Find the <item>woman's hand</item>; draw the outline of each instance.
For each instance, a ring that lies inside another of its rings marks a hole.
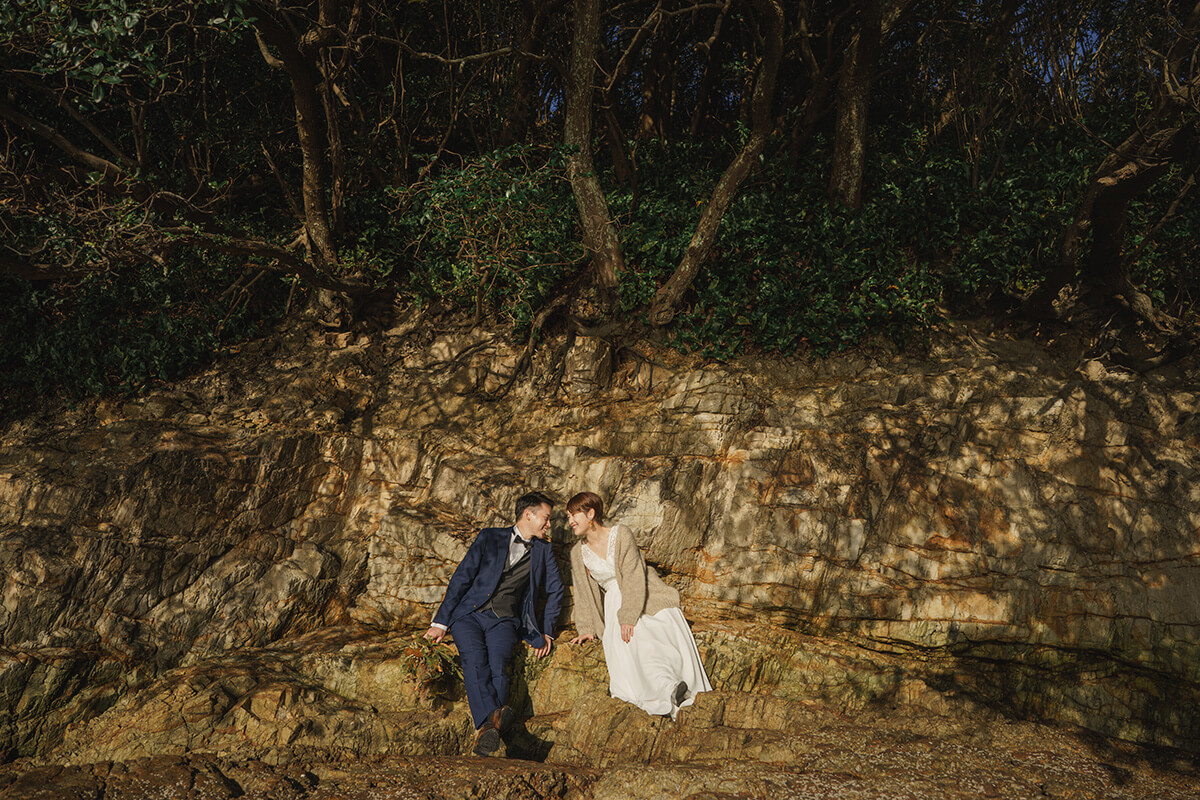
[[[634,625],[629,625],[621,624],[620,627],[621,637],[624,643],[629,643],[634,633]]]
[[[569,644],[581,644],[595,639],[596,637],[592,634],[582,634],[584,635],[579,635],[570,640]]]

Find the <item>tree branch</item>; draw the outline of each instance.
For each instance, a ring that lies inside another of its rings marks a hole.
[[[136,163],[126,154],[94,123],[82,115],[72,104],[67,102],[63,95],[45,86],[41,85],[18,73],[9,73],[14,75],[20,83],[31,90],[54,98],[56,104],[80,125],[88,131],[116,160],[126,166]]]
[[[723,173],[712,193],[681,262],[669,279],[657,292],[649,310],[651,324],[664,325],[674,317],[680,299],[711,252],[722,218],[764,147],[772,125],[771,109],[775,94],[775,83],[782,57],[784,19],[782,7],[778,0],[757,0],[756,5],[763,17],[766,28],[764,53],[752,94],[752,132],[744,147]]]
[[[29,281],[42,280],[56,280],[73,277],[76,273],[46,264],[28,261],[0,250],[0,272],[7,273]]]
[[[255,29],[254,36],[260,52],[265,62],[270,68],[284,70],[284,62],[270,53],[269,48],[262,36],[259,30]]]
[[[633,58],[640,52],[647,38],[656,31],[663,15],[661,1],[660,0],[637,31],[622,55],[603,89],[606,95],[611,92],[614,85],[628,70]]]
[[[502,56],[515,54],[519,52],[517,48],[509,46],[489,51],[456,58],[450,58],[434,53],[419,51],[413,48],[406,41],[392,37],[387,37],[376,35],[366,35],[361,38],[365,41],[375,41],[393,45],[400,48],[411,57],[434,61],[451,66],[457,66]],[[539,60],[547,60],[547,57],[532,53],[520,52],[522,56]]]
[[[277,266],[267,268],[296,275],[313,286],[347,294],[353,297],[360,297],[373,291],[370,286],[356,282],[346,282],[326,275],[318,271],[305,261],[283,248],[263,240],[200,232],[185,227],[159,228],[158,232],[171,237],[162,244],[169,250],[178,245],[185,244],[229,254],[261,256],[277,262]]]
[[[124,170],[116,164],[82,149],[49,126],[25,115],[10,106],[5,100],[0,100],[0,116],[37,135],[61,150],[74,160],[92,170],[99,171],[109,179],[114,181],[126,175]]]

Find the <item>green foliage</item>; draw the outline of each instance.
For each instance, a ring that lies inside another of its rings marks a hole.
[[[60,76],[69,85],[75,85],[94,104],[100,104],[111,87],[136,79],[158,87],[170,79],[168,47],[147,26],[147,18],[172,14],[171,7],[130,0],[86,0],[82,2],[55,2],[51,0],[0,0],[0,48],[11,53],[22,53],[31,59],[29,67],[33,74]],[[180,4],[177,15],[190,12],[206,16],[208,26],[234,32],[246,28],[253,20],[246,15],[246,0]]]
[[[1200,272],[1195,265],[1200,262],[1200,241],[1194,233],[1200,228],[1200,204],[1187,201],[1190,188],[1183,170],[1176,167],[1166,179],[1156,184],[1147,195],[1131,203],[1129,211],[1131,235],[1126,247],[1133,256],[1130,273],[1133,282],[1149,294],[1156,304],[1170,308],[1193,307],[1200,302]],[[1172,208],[1174,213],[1167,214],[1166,210]]]
[[[583,251],[576,228],[577,215],[564,171],[564,150],[523,146],[493,152],[439,173],[423,183],[387,193],[393,200],[387,205],[372,197],[356,208],[364,225],[344,260],[372,274],[377,282],[388,281],[415,295],[497,315],[519,327],[526,326],[558,284],[580,266]]]
[[[0,277],[0,293],[9,298],[5,314],[0,320],[0,399],[11,412],[32,396],[61,396],[72,400],[100,393],[136,391],[155,381],[172,379],[211,359],[220,348],[253,335],[279,316],[287,287],[273,272],[256,278],[239,262],[227,258],[182,251],[165,267],[148,262],[119,270],[92,273],[73,285],[38,285],[13,277]]]
[[[697,143],[664,144],[655,142],[644,154],[636,194],[627,186],[609,192],[611,209],[620,231],[628,270],[622,277],[620,292],[622,312],[637,309],[649,303],[660,285],[679,263],[700,217],[702,209],[729,155],[718,148]]]
[[[316,4],[269,4],[239,0],[157,4],[134,0],[0,0],[0,38],[7,95],[0,162],[0,231],[16,263],[82,282],[32,285],[7,277],[1,385],[10,399],[20,393],[124,391],[174,375],[273,317],[284,286],[271,277],[221,296],[247,275],[242,264],[188,254],[164,268],[140,261],[161,242],[157,227],[205,222],[278,244],[296,241],[302,166],[290,72],[269,67],[251,32],[257,13],[315,48],[301,47],[319,81],[326,191],[343,267],[382,288],[488,315],[522,330],[587,262],[561,148],[537,144],[562,138],[563,85],[553,66],[570,58],[561,13],[550,20],[529,54],[505,53],[528,32],[518,4],[448,6],[431,15],[424,4],[342,6],[332,26],[318,20]],[[915,6],[888,39],[871,101],[865,206],[851,213],[828,205],[831,116],[810,116],[829,100],[808,92],[812,65],[788,51],[775,86],[778,130],[800,148],[772,141],[721,222],[718,239],[669,331],[678,346],[725,358],[745,348],[828,353],[878,335],[905,342],[943,314],[1008,306],[1042,282],[1095,165],[1147,115],[1159,75],[1145,67],[1146,46],[1162,53],[1178,34],[1170,17],[1148,0],[1061,10],[1100,47],[1083,73],[1042,69],[1050,58],[1078,58],[1036,14],[1009,24],[987,3]],[[606,91],[593,155],[603,160],[612,130],[657,131],[670,143],[640,139],[629,149],[638,180],[623,186],[600,168],[625,257],[617,314],[638,313],[680,263],[712,188],[747,135],[745,91],[760,56],[755,16],[730,9],[720,41],[704,45],[719,11],[712,7],[695,19],[664,21],[653,52]],[[1130,204],[1133,279],[1162,304],[1194,304],[1200,295],[1195,236],[1200,210],[1192,195],[1175,202],[1188,177],[1178,169]],[[819,67],[835,68],[857,22],[819,3],[787,24],[805,23]],[[626,47],[643,11],[623,6],[605,10],[613,32],[601,43],[610,56]],[[118,164],[122,176],[99,178],[69,144]],[[1130,21],[1148,16],[1147,38],[1125,36]],[[466,57],[454,65],[416,53],[443,53]],[[655,85],[677,92],[667,114]]]
[[[712,257],[694,282],[672,330],[676,345],[724,359],[748,347],[780,352],[807,351],[826,354],[880,335],[902,344],[937,320],[940,308],[971,313],[999,300],[1010,303],[1038,284],[1056,259],[1058,242],[1100,152],[1092,139],[1068,145],[1069,132],[1051,130],[997,153],[986,178],[979,178],[978,155],[952,145],[932,146],[918,127],[880,130],[864,208],[852,212],[829,206],[824,174],[808,165],[826,163],[828,155],[819,141],[806,162],[790,162],[782,152],[750,177],[723,219]],[[382,283],[398,286],[419,297],[496,314],[518,326],[525,326],[559,283],[582,264],[574,203],[562,171],[562,151],[522,147],[489,153],[392,196],[392,205],[370,195],[351,208],[363,225],[342,258]],[[643,146],[637,194],[624,187],[610,188],[607,196],[622,238],[627,269],[621,277],[619,314],[643,309],[680,261],[711,191],[731,155],[730,146],[686,142]],[[1142,262],[1176,265],[1156,277],[1150,267],[1142,270],[1143,279],[1178,284],[1191,246],[1183,221],[1171,228],[1175,252],[1167,259],[1160,246],[1145,249]]]
[[[462,671],[455,652],[445,643],[434,643],[419,635],[405,643],[401,663],[406,678],[417,686],[419,697],[428,700],[440,692],[445,691],[456,678],[462,679]]]
[[[1070,147],[1031,142],[1004,156],[1010,167],[973,186],[971,154],[954,148],[930,148],[921,131],[900,128],[880,131],[866,205],[853,213],[828,205],[824,173],[809,166],[827,163],[827,154],[819,142],[806,163],[791,163],[781,153],[747,182],[723,218],[712,259],[693,284],[690,303],[674,325],[677,345],[725,358],[748,346],[783,352],[810,349],[822,355],[880,335],[902,343],[936,320],[938,303],[969,311],[994,296],[1017,295],[1036,285],[1054,259],[1058,236],[1070,216],[1096,154],[1093,144]],[[660,147],[645,157],[636,205],[629,193],[612,192],[629,267],[621,285],[625,308],[642,307],[680,261],[707,198],[730,154],[687,143]],[[1061,133],[1046,138],[1057,143],[1067,138]]]

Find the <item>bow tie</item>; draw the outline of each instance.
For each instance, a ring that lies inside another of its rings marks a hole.
[[[514,536],[513,541],[517,544],[521,545],[527,548],[531,546],[531,540],[526,540],[519,536]]]

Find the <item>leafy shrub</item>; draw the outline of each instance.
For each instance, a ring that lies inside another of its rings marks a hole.
[[[1067,223],[1096,154],[1092,145],[1042,147],[1035,141],[1003,156],[1011,167],[972,187],[969,154],[951,147],[934,148],[924,141],[921,130],[882,129],[874,143],[867,202],[855,213],[831,207],[826,198],[826,175],[810,164],[828,164],[828,153],[819,141],[804,163],[791,163],[781,152],[748,180],[723,219],[712,258],[698,276],[674,330],[677,345],[725,358],[748,346],[783,352],[807,348],[823,355],[880,334],[902,343],[935,320],[937,304],[968,309],[994,295],[1019,295],[1038,283],[1054,260],[1058,234]],[[661,146],[645,159],[636,205],[630,194],[614,193],[629,267],[621,286],[627,308],[646,304],[681,259],[704,203],[730,154],[692,144]]]
[[[882,129],[873,144],[867,204],[853,213],[828,205],[825,174],[810,165],[828,163],[829,153],[820,139],[802,163],[778,153],[749,178],[725,215],[712,256],[694,282],[672,330],[677,346],[725,358],[748,346],[775,351],[812,350],[823,355],[880,334],[902,343],[935,320],[939,303],[968,310],[996,295],[1019,295],[1038,283],[1054,260],[1057,241],[1097,155],[1092,144],[1065,147],[1063,132],[1013,145],[987,180],[973,181],[970,154],[953,145],[931,146],[920,129]],[[416,295],[490,313],[523,327],[564,278],[582,264],[576,211],[563,168],[564,150],[520,146],[497,151],[445,170],[419,185],[361,202],[352,211],[364,223],[345,260]],[[618,186],[610,173],[601,175],[627,262],[620,286],[620,314],[645,307],[680,261],[710,193],[733,152],[721,142],[641,143],[637,187]]]
[[[579,268],[584,253],[577,229],[577,214],[564,170],[564,149],[521,146],[496,151],[439,173],[422,183],[389,192],[390,204],[376,198],[374,214],[367,209],[357,240],[344,259],[371,274],[377,282],[389,281],[418,296],[497,315],[518,327],[526,326],[560,282]]]
[[[1131,276],[1135,284],[1149,293],[1156,303],[1174,309],[1184,307],[1193,309],[1200,300],[1200,271],[1195,266],[1200,260],[1200,241],[1194,233],[1200,228],[1200,203],[1187,202],[1189,185],[1182,170],[1176,166],[1166,180],[1159,182],[1142,198],[1130,204],[1130,236],[1126,247],[1132,255]],[[1173,213],[1168,215],[1164,210],[1173,208]]]
[[[455,678],[461,678],[462,671],[454,650],[446,643],[434,643],[419,634],[405,643],[401,663],[406,678],[417,686],[418,697],[427,702],[438,694],[447,690]]]
[[[165,267],[147,261],[117,270],[90,273],[76,284],[37,285],[12,276],[0,278],[0,289],[9,299],[5,315],[0,321],[0,340],[5,344],[0,359],[0,395],[9,411],[17,410],[30,396],[61,396],[72,400],[99,393],[135,391],[155,381],[172,379],[211,359],[221,347],[253,335],[280,316],[287,286],[275,273],[265,273],[255,279],[242,263],[231,258],[180,250]]]

